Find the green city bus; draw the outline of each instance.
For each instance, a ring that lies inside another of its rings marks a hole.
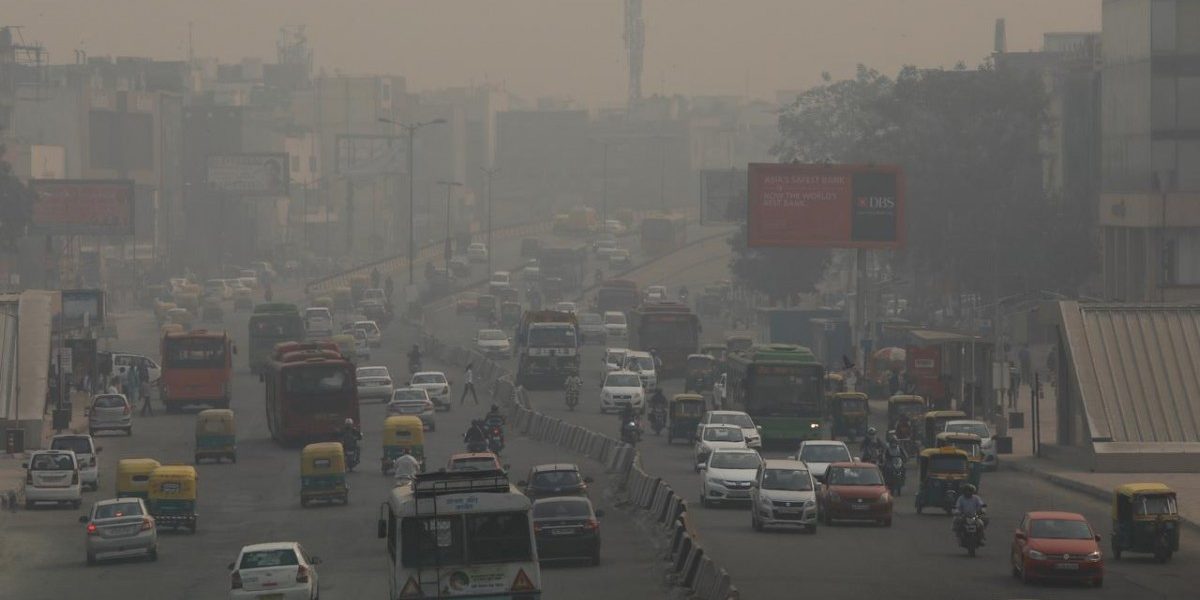
[[[295,304],[277,302],[258,304],[249,320],[249,344],[248,361],[251,372],[260,373],[271,359],[275,344],[292,341],[304,341],[305,335],[304,324],[298,308]]]
[[[771,344],[755,346],[728,356],[727,408],[747,412],[762,430],[763,447],[772,445],[793,448],[801,441],[822,438],[824,434],[824,368],[808,348],[794,345]]]

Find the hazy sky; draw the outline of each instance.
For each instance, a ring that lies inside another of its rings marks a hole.
[[[280,25],[306,24],[318,67],[353,73],[392,73],[408,76],[410,88],[423,89],[485,81],[504,81],[512,92],[529,97],[544,95],[568,96],[593,104],[619,102],[627,93],[626,59],[622,40],[624,0],[1,0],[0,25],[22,25],[24,38],[47,46],[52,62],[70,62],[75,48],[83,48],[92,56],[147,56],[163,60],[186,57],[188,22],[193,22],[195,55],[231,60],[254,55],[274,61],[277,30]],[[1044,31],[1099,30],[1101,0],[643,0],[646,35],[644,93],[740,94],[771,98],[774,90],[802,88],[817,82],[823,70],[845,77],[861,62],[893,74],[901,65],[950,66],[961,59],[972,65],[991,52],[994,19],[1006,17],[1010,50],[1037,49]]]

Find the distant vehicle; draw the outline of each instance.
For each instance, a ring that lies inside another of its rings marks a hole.
[[[618,248],[617,241],[609,239],[610,240],[597,240],[593,245],[593,252],[598,260],[606,260],[612,252]]]
[[[369,288],[364,290],[362,297],[362,301],[377,301],[385,304],[388,300],[386,295],[386,291],[382,288]]]
[[[393,386],[393,381],[387,366],[365,366],[356,368],[356,384],[359,401],[372,398],[387,402],[392,398]]]
[[[322,562],[318,557],[309,555],[297,542],[277,542],[243,546],[236,560],[228,565],[230,572],[230,600],[244,600],[274,598],[281,600],[304,599],[317,599],[321,592],[316,566]]]
[[[91,435],[83,434],[58,434],[51,439],[50,449],[57,450],[71,451],[75,453],[80,477],[81,488],[95,490],[99,488],[99,472],[97,454],[102,449],[96,446]]]
[[[1102,587],[1105,571],[1104,559],[1099,545],[1099,537],[1083,515],[1075,513],[1051,511],[1026,512],[1014,533],[1010,551],[1012,574],[1027,583],[1040,579],[1082,581]]]
[[[875,522],[886,527],[892,524],[893,501],[880,470],[875,464],[859,462],[833,462],[822,476],[823,485],[818,494],[820,518],[828,525],[837,520],[863,520]],[[811,471],[814,465],[808,464]]]
[[[437,371],[426,371],[413,374],[408,386],[423,389],[427,392],[430,399],[438,409],[446,411],[451,410],[451,392],[450,383],[443,372]]]
[[[590,477],[584,477],[577,465],[568,463],[553,463],[534,466],[530,469],[527,480],[518,482],[518,486],[524,490],[525,495],[533,499],[555,496],[588,496],[588,484],[593,482]]]
[[[605,222],[605,228],[607,232],[615,236],[619,236],[624,235],[628,230],[620,220],[610,219]]]
[[[324,307],[310,307],[305,310],[304,317],[304,322],[306,334],[309,338],[324,337],[329,337],[333,335],[333,320],[332,315],[329,309]]]
[[[461,255],[452,257],[449,263],[450,270],[458,277],[469,277],[471,270],[471,261],[466,257]]]
[[[586,560],[593,566],[599,565],[601,544],[599,518],[603,517],[603,511],[594,509],[590,499],[583,497],[552,497],[535,500],[532,510],[539,559],[544,562],[558,560]]]
[[[232,391],[232,356],[236,351],[230,337],[225,331],[199,331],[168,332],[162,337],[161,348],[163,374],[159,382],[159,397],[169,413],[190,404],[206,404],[216,408],[229,408]]]
[[[511,277],[509,271],[496,271],[491,276],[489,280],[489,290],[494,294],[498,289],[510,287],[511,283]]]
[[[355,383],[355,366],[330,344],[315,343],[295,346],[305,348],[288,351],[286,345],[274,354],[262,373],[265,388],[267,425],[274,439],[285,444],[314,439],[334,439],[346,418],[360,422],[358,395]]]
[[[374,348],[378,348],[382,346],[382,333],[377,323],[372,320],[358,320],[354,322],[354,328],[363,331],[370,347]]]
[[[577,305],[573,302],[566,301],[562,301],[557,303],[554,308],[555,311],[569,313],[574,315],[578,313],[578,309]]]
[[[68,504],[77,510],[82,502],[82,487],[78,463],[74,452],[67,450],[36,450],[31,453],[28,460],[21,465],[26,469],[24,493],[26,509],[31,509],[36,503],[45,502],[60,504]]]
[[[649,304],[655,304],[665,302],[669,300],[667,286],[657,285],[653,285],[645,287],[644,296],[644,301]]]
[[[719,449],[748,449],[743,435],[740,428],[726,425],[706,425],[700,430],[695,447],[695,459],[696,471],[700,470],[708,461],[709,455]]]
[[[981,446],[984,467],[990,470],[997,470],[999,462],[993,435],[986,422],[975,420],[951,420],[946,423],[944,432],[977,434],[981,440]]]
[[[629,351],[624,348],[610,348],[606,349],[603,359],[605,370],[609,372],[619,371],[623,370],[625,357]]]
[[[658,386],[658,379],[654,357],[647,352],[629,350],[626,354],[623,369],[638,374],[645,389],[652,389]]]
[[[204,296],[221,300],[232,298],[232,290],[227,283],[225,279],[210,279],[205,282],[203,290]]]
[[[371,354],[371,346],[366,331],[361,328],[355,327],[351,333],[354,341],[354,351],[357,358],[365,360],[370,360]]]
[[[796,454],[790,458],[805,462],[816,479],[823,482],[826,477],[826,471],[830,464],[837,462],[852,462],[853,458],[845,442],[833,440],[806,440],[801,443]]]
[[[467,257],[472,262],[486,262],[488,258],[488,249],[486,245],[482,243],[476,242],[470,244],[467,249]]]
[[[477,310],[479,294],[472,292],[464,292],[457,297],[455,303],[455,310],[456,314],[473,313]]]
[[[511,340],[504,331],[497,329],[480,329],[475,338],[476,349],[486,356],[497,358],[507,358],[511,356],[512,350]]]
[[[645,391],[641,385],[641,381],[637,373],[626,371],[614,371],[606,374],[601,388],[599,409],[602,414],[611,411],[618,411],[628,405],[638,412],[645,410]]]
[[[617,248],[611,251],[608,255],[608,265],[611,269],[618,270],[629,269],[632,265],[632,257],[629,251],[625,249]]]
[[[248,363],[252,372],[259,373],[270,359],[275,346],[280,343],[302,341],[306,335],[306,326],[297,306],[289,303],[264,303],[254,307],[254,313],[250,316],[248,328],[249,338]],[[314,327],[318,329],[324,326],[314,321]],[[328,309],[321,309],[326,316],[328,315]]]
[[[86,524],[86,556],[88,565],[95,565],[99,560],[127,558],[134,556],[143,556],[154,562],[158,557],[156,521],[150,514],[142,498],[123,497],[96,501],[87,515],[80,517],[80,523]]]
[[[687,221],[683,215],[675,214],[650,216],[644,218],[641,223],[641,246],[644,253],[652,256],[665,254],[682,247],[687,242]]]
[[[605,343],[607,338],[607,329],[603,318],[599,313],[585,312],[578,315],[580,341],[584,344],[592,343],[601,344]]]
[[[814,481],[808,468],[802,461],[770,459],[765,461],[756,474],[750,493],[753,529],[760,531],[767,527],[782,526],[801,527],[811,533],[816,533],[819,515]]]
[[[157,384],[161,376],[161,366],[150,358],[140,354],[118,351],[101,351],[97,352],[99,366],[102,373],[107,373],[124,379],[130,367],[136,364],[139,368],[147,374],[149,384]]]
[[[90,406],[85,412],[88,419],[88,433],[93,436],[99,431],[123,431],[127,435],[132,435],[132,415],[133,407],[129,400],[122,394],[98,394],[92,398]]]
[[[477,453],[458,453],[451,455],[447,463],[446,470],[450,472],[463,471],[501,471],[505,470],[499,461],[498,457],[492,452],[481,452]]]
[[[762,459],[758,452],[743,448],[714,448],[705,461],[697,466],[704,472],[701,482],[701,504],[705,507],[723,502],[750,500],[750,488],[762,463]]]
[[[748,448],[761,448],[761,436],[758,428],[750,416],[743,412],[722,410],[713,410],[705,413],[700,423],[701,427],[705,425],[717,424],[737,426],[742,429]]]
[[[394,390],[387,407],[388,416],[417,416],[422,422],[424,429],[431,431],[436,430],[436,420],[435,416],[436,408],[426,389],[413,387],[405,387]]]
[[[607,279],[600,286],[596,294],[595,304],[596,310],[606,313],[613,312],[620,312],[623,316],[626,311],[636,308],[642,300],[635,282],[622,279]]]

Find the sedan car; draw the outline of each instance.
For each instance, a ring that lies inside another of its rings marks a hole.
[[[488,257],[488,247],[483,243],[476,242],[470,244],[467,249],[467,257],[472,262],[486,262]]]
[[[983,456],[983,464],[987,470],[997,470],[999,463],[994,437],[987,423],[977,420],[951,420],[946,423],[944,431],[949,432],[974,434],[979,436],[981,441],[981,449]]]
[[[718,448],[711,452],[706,462],[700,467],[704,474],[701,484],[700,499],[702,506],[706,507],[723,501],[745,501],[751,499],[750,492],[751,486],[762,463],[762,457],[755,451],[744,448]]]
[[[435,403],[430,399],[426,389],[413,387],[395,389],[387,405],[387,412],[389,416],[396,415],[404,415],[417,416],[422,422],[424,429],[431,431],[436,430]]]
[[[356,369],[357,394],[360,400],[372,398],[385,402],[391,399],[394,387],[393,381],[387,366],[365,366]]]
[[[132,435],[132,406],[129,400],[122,394],[100,394],[92,398],[90,407],[85,411],[88,421],[88,433],[93,436],[100,431],[122,431],[127,435]]]
[[[369,346],[373,348],[378,348],[382,346],[382,333],[377,323],[372,320],[360,320],[354,322],[354,329],[364,331]]]
[[[585,560],[594,566],[600,563],[600,529],[598,519],[603,516],[603,511],[595,510],[590,500],[585,497],[555,497],[536,500],[531,508],[539,561],[574,560]]]
[[[618,248],[611,251],[608,255],[608,264],[610,269],[617,270],[627,269],[632,266],[633,261],[630,252],[625,249]]]
[[[1086,518],[1079,514],[1053,511],[1026,512],[1014,534],[1010,558],[1012,574],[1027,583],[1040,579],[1081,581],[1091,583],[1098,587],[1102,585],[1105,571],[1103,556],[1099,544],[1101,538],[1091,527]]]
[[[457,453],[452,455],[447,462],[446,470],[450,472],[475,471],[501,471],[506,469],[499,461],[498,457],[493,452],[481,452],[477,453]]]
[[[99,560],[144,556],[151,561],[157,560],[157,531],[155,519],[150,514],[141,498],[117,498],[97,501],[92,507],[89,514],[80,517],[80,522],[86,525],[86,556],[88,565],[95,565]]]
[[[568,313],[573,314],[577,314],[578,310],[576,303],[568,301],[563,301],[555,304],[554,309],[555,311]]]
[[[816,479],[823,482],[825,478],[825,472],[829,465],[836,462],[852,462],[852,457],[845,443],[840,441],[830,440],[804,440],[801,444],[796,454],[790,458],[805,462]]]
[[[475,338],[476,350],[487,357],[496,358],[508,358],[512,352],[511,340],[504,331],[497,329],[480,329]]]
[[[744,437],[740,428],[726,425],[709,425],[701,428],[697,435],[697,440],[695,448],[695,469],[698,473],[706,464],[711,453],[719,449],[748,449]]]
[[[771,459],[763,462],[750,489],[752,525],[757,532],[767,527],[780,526],[800,527],[815,534],[819,515],[814,481],[808,468],[802,461]]]
[[[425,390],[437,409],[447,411],[451,410],[451,390],[450,383],[444,374],[439,371],[416,372],[411,378],[408,386]]]
[[[746,441],[746,445],[751,448],[761,448],[762,444],[761,437],[761,430],[747,413],[739,411],[716,410],[706,412],[700,423],[700,427],[711,424],[731,425],[741,428]]]
[[[310,556],[297,542],[277,542],[250,545],[243,547],[236,561],[228,565],[230,572],[231,600],[245,600],[270,598],[280,600],[316,600],[320,594],[319,580],[316,566],[321,562],[318,557]]]
[[[588,484],[592,483],[592,479],[582,475],[578,466],[574,464],[562,463],[536,465],[529,470],[528,480],[518,482],[518,486],[524,491],[525,495],[533,499],[562,496],[588,496]]]
[[[835,462],[830,464],[826,472],[825,483],[818,494],[821,519],[828,525],[835,520],[865,520],[877,522],[885,526],[892,526],[892,498],[884,482],[882,474],[877,465],[861,462]]]
[[[599,313],[586,312],[580,314],[578,318],[579,333],[581,343],[586,344],[590,343],[601,344],[605,343],[607,338],[607,330],[603,318]]]
[[[630,406],[636,411],[642,411],[645,407],[645,393],[640,379],[636,373],[625,371],[614,371],[606,374],[601,388],[599,409],[602,414],[612,411],[618,411],[626,406]]]

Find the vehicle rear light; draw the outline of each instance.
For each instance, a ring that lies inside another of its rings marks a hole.
[[[148,518],[143,518],[140,528],[140,530],[144,531],[153,528],[154,524],[153,519],[146,517]]]
[[[589,519],[584,525],[584,529],[590,531],[598,531],[599,527],[599,522],[595,519]]]
[[[383,385],[392,385],[393,382],[389,379],[383,381]]]
[[[34,483],[32,474],[31,472],[27,472],[26,480],[26,484],[31,485]]]
[[[88,523],[86,530],[88,535],[97,535],[97,526],[93,523]]]
[[[72,477],[71,484],[78,484],[79,482],[79,473],[76,469],[76,471],[74,471]]]
[[[304,566],[299,566],[297,570],[296,581],[298,583],[307,583],[309,580],[309,575],[308,568]]]
[[[242,589],[242,579],[238,571],[234,571],[231,575],[231,589]]]

